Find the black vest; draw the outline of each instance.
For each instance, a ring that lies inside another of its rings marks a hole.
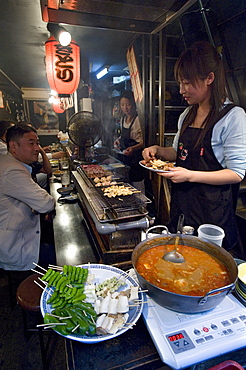
[[[185,216],[185,224],[192,226],[196,229],[202,224],[207,223],[218,225],[224,229],[225,233],[225,237],[223,241],[223,247],[228,250],[234,247],[237,241],[237,229],[235,215],[235,200],[236,196],[232,195],[237,193],[239,188],[239,184],[231,185],[212,185],[200,183],[195,183],[186,182],[176,184],[172,183],[171,200],[170,223],[169,228],[171,232],[176,232],[178,217],[182,212]],[[188,127],[179,138],[179,142],[176,162],[176,166],[178,166],[197,171],[217,171],[223,169],[214,154],[211,143],[212,133],[215,124],[209,129],[201,143],[195,148],[195,144],[200,128]],[[235,106],[231,104],[223,109],[220,119],[231,109]]]

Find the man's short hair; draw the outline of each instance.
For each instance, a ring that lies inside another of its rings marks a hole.
[[[14,125],[14,122],[5,120],[1,120],[0,123],[0,138],[2,138],[8,129],[9,128],[13,125]]]
[[[36,129],[30,125],[20,124],[16,124],[8,129],[6,134],[6,138],[7,148],[9,148],[9,142],[12,141],[19,142],[19,141],[23,136],[26,133],[33,132],[37,133]]]

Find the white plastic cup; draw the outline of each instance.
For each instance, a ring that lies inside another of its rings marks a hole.
[[[197,231],[198,231],[198,238],[206,242],[211,242],[220,246],[222,245],[222,242],[225,235],[224,230],[218,226],[211,224],[204,224],[200,225]]]

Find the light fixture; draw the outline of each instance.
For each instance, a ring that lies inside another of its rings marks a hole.
[[[71,35],[65,28],[58,24],[54,23],[48,23],[47,26],[48,31],[52,34],[53,34],[56,40],[63,46],[67,46],[70,44],[71,40]]]
[[[99,79],[106,75],[107,74],[109,70],[109,66],[106,66],[106,67],[101,70],[101,71],[96,74],[96,78]]]

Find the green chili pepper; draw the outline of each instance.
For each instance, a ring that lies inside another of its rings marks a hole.
[[[66,302],[63,297],[62,299],[59,295],[58,299],[53,302],[52,305],[53,308],[60,307],[58,308],[64,307],[64,301],[66,305]]]
[[[47,301],[48,304],[50,304],[54,301],[56,301],[54,300],[58,297],[58,293],[59,292],[55,291],[53,293]]]
[[[76,267],[74,266],[72,266],[72,273],[71,278],[71,282],[75,281]]]
[[[51,269],[50,268],[47,272],[47,277],[46,274],[42,277],[43,279],[44,280],[48,282],[49,282],[51,278],[51,276],[52,278],[55,273],[55,271]],[[50,274],[49,272],[50,270]]]
[[[45,281],[49,281],[47,280],[51,274],[53,270],[52,269],[48,269],[44,275],[42,276],[41,280]]]
[[[71,281],[71,278],[73,270],[73,266],[69,265],[68,268],[68,280]]]
[[[52,283],[52,285],[56,287],[57,284],[61,277],[59,276],[62,276],[58,273],[56,273],[56,276]]]
[[[74,283],[72,283],[72,286],[78,289],[84,290],[84,284]]]
[[[72,288],[70,292],[70,294],[66,295],[65,298],[67,300],[71,300],[71,298],[72,298],[76,295],[77,289],[78,288]]]
[[[67,275],[68,271],[68,267],[69,266],[65,265],[63,267],[63,274],[66,275]]]
[[[85,268],[84,271],[83,282],[85,282],[86,281],[88,276],[89,270]]]
[[[84,310],[87,313],[94,317],[98,316],[97,315],[92,305],[88,305],[87,302],[82,301],[82,302],[75,304],[74,303],[74,308],[82,311]]]
[[[53,283],[57,277],[59,273],[57,275],[57,273],[55,270],[54,272],[51,276],[48,282],[48,287],[52,285],[53,285]]]
[[[65,290],[65,288],[68,283],[67,277],[66,279],[65,277],[61,284],[59,288],[60,293],[63,293]]]
[[[73,304],[78,303],[82,301],[86,298],[85,294],[81,294],[83,295],[76,297],[71,300],[71,303],[70,300],[68,302]]]
[[[83,283],[84,270],[85,269],[81,268],[80,269],[78,280],[78,283],[81,284]]]
[[[80,270],[80,268],[78,267],[76,267],[75,279],[74,280],[75,282],[78,281]]]
[[[61,275],[59,276],[61,276],[59,280],[58,279],[56,286],[56,288],[59,292],[61,284],[65,281],[66,282],[67,281],[65,277]]]
[[[83,316],[84,320],[86,320],[88,324],[89,328],[88,329],[89,334],[91,334],[92,335],[96,333],[96,326],[95,322],[92,321],[91,318],[90,318],[85,315]]]

